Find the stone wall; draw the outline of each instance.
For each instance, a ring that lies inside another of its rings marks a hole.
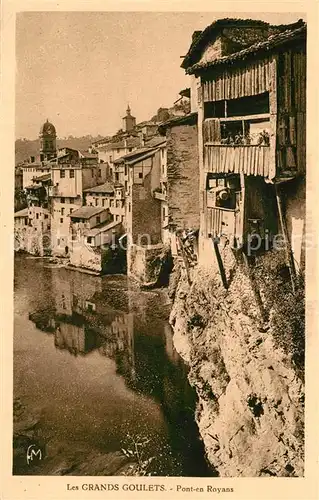
[[[132,235],[133,243],[142,244],[157,244],[161,242],[161,205],[160,201],[154,198],[151,188],[152,177],[150,172],[145,178],[142,185],[133,184],[132,189]],[[142,240],[138,239],[143,235],[148,235],[149,239],[145,238]]]
[[[163,246],[160,242],[159,244],[146,247],[144,247],[133,244],[128,247],[127,254],[127,259],[128,265],[127,270],[128,276],[132,277],[137,280],[140,284],[150,286],[156,284],[158,279],[161,267],[161,258],[163,251]]]
[[[167,130],[167,166],[168,188],[168,206],[171,223],[182,229],[194,229],[199,227],[199,176],[198,153],[198,144],[197,125],[185,125],[177,125]]]
[[[101,254],[100,250],[90,247],[82,242],[80,242],[75,245],[70,252],[70,264],[75,267],[83,268],[91,270],[97,272],[101,272],[102,268],[101,261]]]

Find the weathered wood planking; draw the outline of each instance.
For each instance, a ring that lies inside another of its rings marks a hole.
[[[278,76],[277,80],[278,88],[278,104],[277,127],[277,149],[276,153],[277,173],[294,170],[300,173],[305,173],[306,167],[306,60],[306,56],[303,50],[292,51],[288,50],[279,55]]]
[[[207,208],[207,237],[209,233],[210,234],[214,237],[220,236],[222,232],[222,216],[223,214],[222,210],[211,208]]]
[[[238,173],[242,172],[246,175],[260,175],[265,177],[269,177],[269,152],[270,148],[267,146],[230,146],[206,145],[204,148],[204,167],[207,172],[220,173]]]
[[[204,100],[205,102],[240,98],[246,96],[261,94],[269,91],[269,69],[270,61],[268,58],[264,60],[252,63],[247,63],[247,65],[241,68],[237,68],[233,70],[229,69],[209,81],[203,82]]]

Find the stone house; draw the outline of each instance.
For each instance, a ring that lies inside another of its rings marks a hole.
[[[91,206],[83,206],[70,214],[71,224],[70,264],[75,267],[79,267],[89,269],[98,273],[107,272],[107,263],[104,258],[109,251],[116,247],[119,238],[124,232],[121,222],[114,221],[109,209],[103,207]]]
[[[163,150],[163,160],[161,186],[161,192],[156,196],[163,196],[166,204],[165,213],[166,218],[165,221],[168,234],[165,238],[170,240],[173,255],[177,255],[177,237],[199,229],[199,175],[198,144],[197,113],[193,112],[185,116],[171,119],[161,124],[159,127],[160,132],[166,137],[166,144],[165,153]]]

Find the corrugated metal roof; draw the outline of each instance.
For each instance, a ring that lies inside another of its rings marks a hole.
[[[88,219],[104,211],[107,211],[107,209],[103,207],[83,206],[78,209],[74,211],[70,215],[71,218],[81,218]]]

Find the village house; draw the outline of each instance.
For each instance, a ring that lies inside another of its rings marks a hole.
[[[284,236],[288,267],[293,278],[295,268],[303,268],[303,254],[302,243],[305,217],[306,121],[306,24],[302,21],[286,26],[273,26],[261,21],[233,19],[223,19],[214,22],[202,32],[196,32],[189,50],[181,65],[192,78],[192,85],[197,91],[200,210],[199,259],[203,265],[212,263],[212,237],[218,261],[218,240],[223,237],[233,247],[247,251],[249,244],[257,249],[257,244],[266,250],[272,247],[274,234],[280,233]]]
[[[163,157],[161,173],[161,191],[155,195],[162,197],[165,201],[163,207],[163,225],[166,229],[165,239],[170,241],[171,245],[172,255],[176,258],[180,253],[180,239],[199,230],[199,175],[198,146],[197,113],[194,112],[182,117],[173,118],[161,124],[159,127],[160,132],[166,136],[166,147],[163,151]]]
[[[82,206],[71,213],[70,217],[71,221],[71,236],[69,252],[70,252],[70,265],[76,267],[85,268],[100,273],[105,273],[110,271],[110,265],[119,265],[115,258],[114,253],[117,248],[118,238],[124,234],[122,223],[114,220],[109,208],[93,206]],[[120,261],[120,256],[118,251],[118,257]]]
[[[127,238],[127,269],[128,275],[133,276],[144,284],[152,282],[155,278],[155,267],[150,263],[156,259],[163,249],[162,234],[161,200],[157,199],[154,193],[160,189],[161,152],[158,146],[154,148],[142,148],[117,160],[124,172],[125,200],[125,226]]]
[[[51,160],[55,158],[57,153],[56,138],[57,136],[55,126],[47,120],[41,127],[39,135],[40,145],[40,151],[38,156],[32,156],[26,161],[21,164],[22,174],[23,177],[22,184],[23,189],[32,183],[33,178],[45,173],[49,173],[51,170]]]
[[[48,193],[51,178],[50,174],[43,174],[34,178],[32,183],[25,188],[27,206],[28,207],[15,213],[15,223],[14,227],[15,235],[15,250],[22,250],[32,254],[41,256],[50,254],[51,248],[51,217]]]
[[[58,154],[51,167],[52,183],[49,194],[51,201],[52,225],[52,249],[53,255],[57,255],[64,256],[68,254],[69,247],[70,225],[70,214],[83,204],[83,190],[89,187],[104,183],[106,178],[107,172],[105,166],[98,163],[98,159],[97,155],[93,153],[83,152],[69,148],[64,148],[59,150]]]
[[[108,181],[101,185],[91,187],[84,190],[83,193],[85,204],[86,206],[104,207],[109,209],[115,221],[124,223],[125,213],[124,186],[117,182]]]

